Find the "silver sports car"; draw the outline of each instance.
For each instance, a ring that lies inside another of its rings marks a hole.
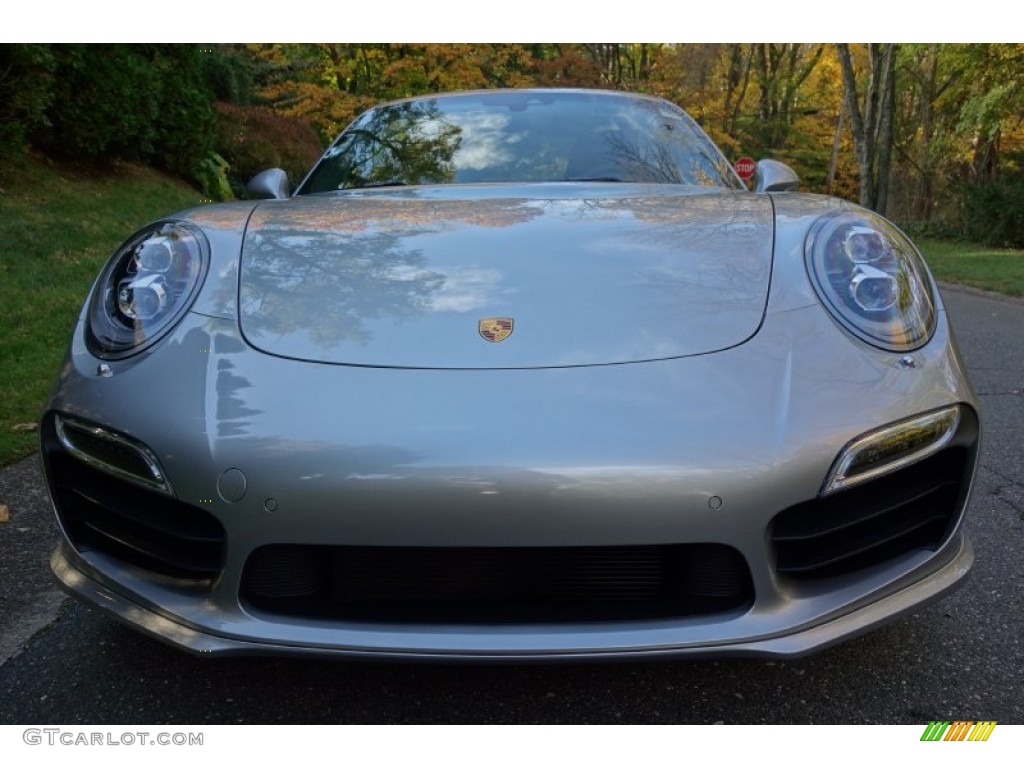
[[[965,577],[974,557],[961,523],[977,461],[979,423],[976,402],[929,271],[908,238],[882,217],[838,199],[799,193],[794,172],[778,162],[761,161],[751,192],[690,117],[661,99],[601,91],[529,90],[440,95],[386,104],[363,114],[334,142],[292,195],[282,170],[265,171],[249,185],[256,200],[198,207],[161,219],[135,233],[111,256],[87,299],[40,429],[46,476],[63,536],[51,564],[67,591],[146,633],[195,653],[512,660],[730,655],[795,656],[852,637],[946,593]]]

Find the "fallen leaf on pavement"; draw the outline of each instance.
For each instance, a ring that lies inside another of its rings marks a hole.
[[[5,523],[9,521],[9,507],[5,504],[0,504],[0,523]]]

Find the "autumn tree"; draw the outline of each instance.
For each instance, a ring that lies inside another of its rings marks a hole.
[[[781,44],[761,43],[752,46],[752,63],[758,91],[757,107],[758,133],[763,149],[767,151],[784,147],[794,120],[801,88],[821,58],[824,48],[823,44],[811,45],[788,43]]]

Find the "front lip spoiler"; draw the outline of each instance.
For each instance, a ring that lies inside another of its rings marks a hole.
[[[204,656],[251,656],[284,655],[306,657],[424,661],[533,662],[548,661],[590,661],[728,657],[779,658],[798,658],[850,639],[917,609],[961,586],[974,561],[974,549],[969,539],[959,532],[947,546],[957,547],[955,553],[938,569],[900,590],[836,618],[785,634],[730,643],[610,649],[577,651],[560,649],[525,653],[516,652],[466,651],[439,652],[432,650],[305,646],[242,640],[203,632],[172,620],[130,600],[88,576],[73,563],[63,545],[58,545],[51,555],[50,566],[67,594],[100,608],[134,629],[181,650]]]

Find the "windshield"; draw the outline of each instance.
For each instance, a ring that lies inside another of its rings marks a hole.
[[[586,92],[504,91],[443,96],[382,106],[361,115],[330,147],[299,190],[299,194],[379,186],[465,183],[587,181],[660,183],[740,188],[728,162],[690,117],[667,102],[622,94]]]

